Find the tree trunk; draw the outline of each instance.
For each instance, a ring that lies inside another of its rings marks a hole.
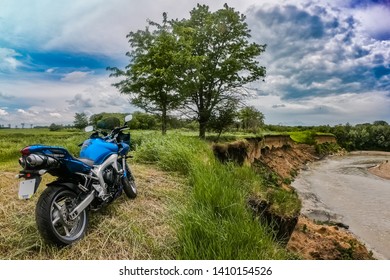
[[[167,115],[166,108],[163,108],[162,112],[162,116],[161,118],[162,124],[161,128],[162,132],[162,135],[166,135],[167,129]]]
[[[199,138],[204,139],[205,139],[206,134],[207,122],[203,121],[199,121]]]

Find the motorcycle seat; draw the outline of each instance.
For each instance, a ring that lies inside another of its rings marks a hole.
[[[78,160],[88,165],[88,166],[93,167],[94,163],[93,161],[85,158],[77,158],[77,160]]]

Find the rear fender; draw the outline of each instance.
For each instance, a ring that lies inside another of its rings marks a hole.
[[[62,186],[70,189],[77,193],[81,192],[80,191],[78,187],[75,183],[70,182],[58,181],[58,180],[47,184],[47,187],[54,186]]]

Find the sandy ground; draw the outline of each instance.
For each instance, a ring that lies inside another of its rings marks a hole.
[[[376,166],[368,169],[371,173],[385,179],[390,179],[390,163],[389,161],[385,161]]]

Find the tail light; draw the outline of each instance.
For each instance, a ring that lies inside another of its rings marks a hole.
[[[23,156],[28,156],[30,153],[30,147],[28,146],[24,148],[19,152],[21,152]]]

